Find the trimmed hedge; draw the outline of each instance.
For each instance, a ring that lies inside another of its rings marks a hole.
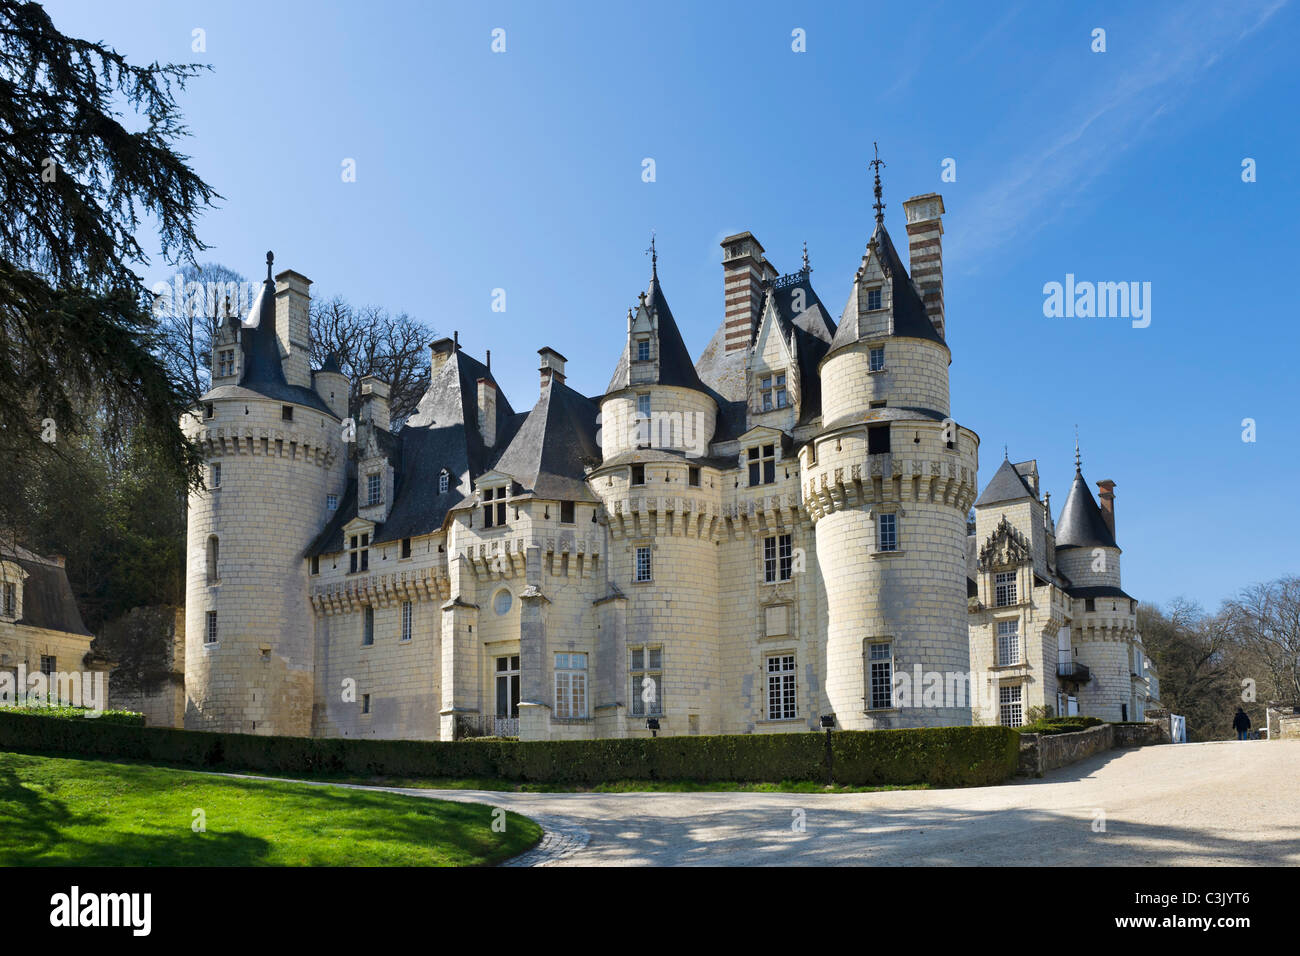
[[[1077,715],[1072,716],[1044,718],[1016,729],[1021,733],[1026,734],[1055,735],[1077,732],[1101,725],[1105,722],[1098,717]]]
[[[98,716],[91,716],[86,708],[66,706],[5,706],[0,709],[0,713],[14,713],[51,718],[97,720],[107,723],[145,727],[145,717],[143,713],[117,710],[102,710]]]
[[[825,734],[815,732],[762,735],[689,736],[532,742],[480,741],[475,743],[335,738],[276,737],[115,725],[98,721],[41,720],[22,714],[0,713],[0,749],[135,760],[194,768],[311,775],[326,773],[436,778],[496,778],[517,781],[583,785],[618,780],[777,782],[826,780]],[[857,786],[927,783],[942,786],[979,786],[1003,782],[1016,771],[1020,738],[1014,729],[999,727],[953,727],[949,728],[832,732],[834,781]]]

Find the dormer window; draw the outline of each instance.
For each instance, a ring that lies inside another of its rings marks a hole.
[[[775,483],[775,444],[769,444],[748,449],[749,486]]]
[[[506,522],[506,507],[507,489],[502,487],[486,489],[483,493],[485,527],[504,526]]]
[[[368,552],[370,537],[368,532],[350,536],[349,547],[349,563],[350,573],[355,573],[368,571]]]
[[[645,470],[644,465],[633,465],[631,468],[631,485],[645,485]]]
[[[17,590],[16,583],[12,582],[5,582],[3,586],[3,615],[7,618],[14,619],[17,615]]]
[[[234,350],[221,350],[218,354],[218,377],[228,377],[234,374]]]
[[[367,506],[373,506],[382,503],[382,476],[378,473],[372,473],[367,476]]]
[[[648,337],[643,337],[636,340],[636,361],[650,361],[650,342]]]
[[[571,524],[575,523],[575,503],[572,501],[561,501],[560,506],[560,523],[565,524]]]
[[[878,310],[882,308],[882,291],[880,287],[867,289],[867,310]]]
[[[637,413],[639,417],[647,419],[651,417],[651,397],[649,393],[641,393],[637,395]]]
[[[438,486],[438,494],[446,494],[449,489],[449,472],[444,468],[439,475]]]
[[[885,366],[885,350],[883,346],[871,348],[869,352],[869,370],[873,372],[882,371]]]
[[[282,405],[282,420],[290,422],[294,420],[294,410],[292,405]]]
[[[782,409],[788,406],[788,402],[786,386],[786,373],[780,373],[773,376],[769,376],[761,378],[761,386],[760,390],[762,411],[769,411],[773,409]]]
[[[327,511],[336,511],[338,507],[338,497],[334,494],[327,494]]]
[[[211,421],[215,416],[215,409],[213,403],[205,403],[204,408],[204,418]]]
[[[998,572],[995,577],[995,606],[1000,607],[1012,606],[1017,603],[1017,576],[1015,572]]]

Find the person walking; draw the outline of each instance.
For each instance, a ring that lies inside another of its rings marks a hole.
[[[1237,740],[1247,740],[1249,730],[1251,726],[1251,720],[1241,707],[1238,707],[1235,714],[1232,725],[1237,734]]]

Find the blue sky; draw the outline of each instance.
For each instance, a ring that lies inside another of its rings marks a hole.
[[[479,356],[491,348],[495,373],[517,410],[536,401],[536,349],[550,345],[569,357],[569,383],[591,395],[604,390],[620,348],[626,310],[648,278],[647,240],[656,231],[662,283],[692,354],[698,356],[722,317],[721,237],[748,228],[781,271],[794,271],[807,240],[818,293],[837,316],[872,227],[870,144],[880,142],[888,228],[903,249],[902,199],[933,190],[945,196],[945,274],[953,417],[981,434],[981,485],[1003,458],[1036,458],[1058,511],[1072,478],[1074,425],[1080,432],[1086,477],[1115,479],[1126,590],[1160,604],[1182,594],[1212,607],[1244,585],[1295,572],[1300,523],[1290,486],[1300,460],[1293,369],[1298,317],[1287,276],[1296,257],[1299,2],[1007,5],[992,13],[975,4],[656,4],[208,3],[59,0],[45,5],[63,31],[105,41],[136,61],[195,61],[213,66],[183,94],[193,166],[226,198],[201,224],[209,259],[258,277],[266,249],[314,281],[313,291],[412,313]],[[1043,286],[1070,273],[1080,280],[1151,282],[1151,326],[1138,330],[1125,319],[1045,318]],[[491,311],[492,289],[506,289],[506,312]],[[1242,419],[1256,419],[1257,441],[1242,442]],[[505,29],[506,52],[491,52],[492,29]],[[943,160],[956,160],[956,182],[940,182]],[[1242,182],[1244,158],[1256,160],[1257,182]],[[655,159],[656,182],[642,182],[643,158]],[[806,53],[792,51],[792,30],[806,31]],[[1106,30],[1106,52],[1092,52],[1094,28]],[[356,182],[342,182],[343,160],[356,160]],[[192,52],[194,29],[205,30],[206,52]],[[174,274],[156,259],[150,281]]]

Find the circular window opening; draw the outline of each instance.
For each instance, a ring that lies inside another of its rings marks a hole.
[[[509,590],[503,588],[496,593],[493,599],[493,606],[494,610],[497,615],[504,615],[509,611],[512,605],[512,596]]]

